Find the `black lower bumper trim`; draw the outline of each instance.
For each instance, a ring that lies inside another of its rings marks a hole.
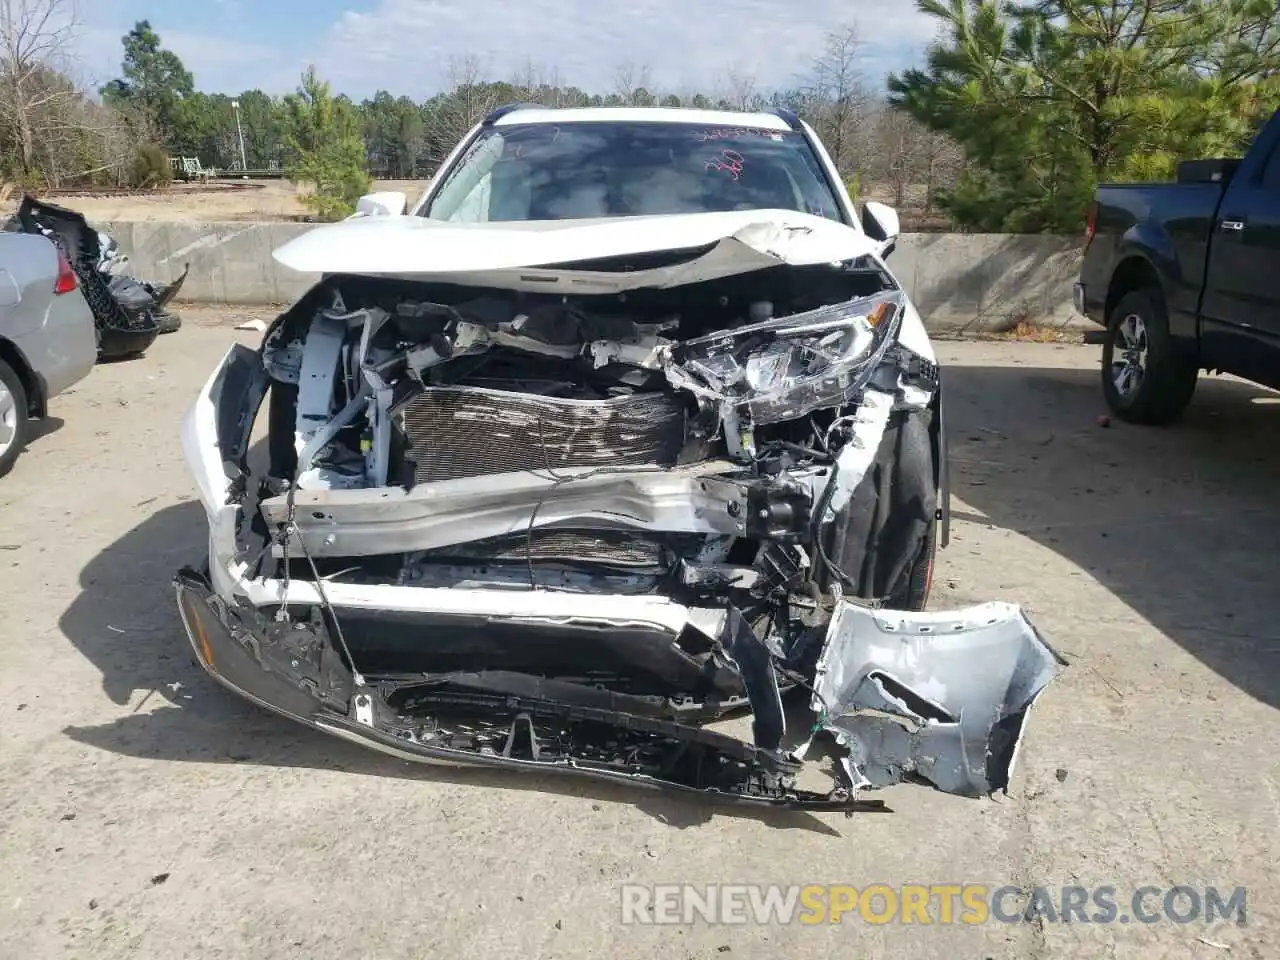
[[[304,676],[291,677],[272,667],[283,660],[263,653],[273,643],[266,623],[252,624],[253,611],[227,609],[201,573],[185,568],[174,580],[180,612],[199,662],[217,681],[260,705],[305,724],[407,760],[566,773],[655,788],[695,793],[704,797],[784,808],[849,812],[888,812],[882,801],[856,799],[841,787],[827,794],[795,789],[793,782],[799,763],[781,754],[696,726],[588,705],[475,689],[477,673],[458,684],[427,676],[419,682],[403,679],[356,688],[350,699],[353,708],[346,715],[333,708],[332,688],[320,690]]]

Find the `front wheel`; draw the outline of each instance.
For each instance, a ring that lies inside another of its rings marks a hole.
[[[30,423],[27,396],[21,380],[13,369],[0,359],[0,478],[9,473],[29,438]]]
[[[919,553],[910,567],[904,583],[891,599],[889,605],[893,609],[911,611],[923,611],[927,604],[931,591],[937,551],[937,521],[935,520],[929,527]]]
[[[1160,425],[1171,422],[1181,415],[1192,398],[1198,377],[1198,363],[1180,349],[1170,333],[1167,310],[1158,290],[1144,289],[1130,292],[1120,299],[1110,315],[1102,359],[1102,381],[1104,397],[1112,411],[1123,420],[1137,424]]]
[[[818,586],[828,591],[833,580],[840,580],[846,591],[862,599],[881,601],[892,609],[915,611],[923,610],[929,595],[937,543],[937,509],[942,491],[938,490],[934,445],[931,440],[932,410],[901,411],[892,415],[871,466],[855,488],[849,502],[823,530],[822,550],[817,552]]]

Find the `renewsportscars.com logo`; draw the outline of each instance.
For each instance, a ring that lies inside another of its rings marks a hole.
[[[1247,888],[1141,886],[1122,894],[1113,886],[1018,887],[981,884],[889,885],[875,884],[860,888],[849,885],[623,885],[620,890],[623,924],[707,924],[814,925],[859,922],[871,924],[967,924],[1039,922],[1092,924],[1225,923],[1247,926]]]

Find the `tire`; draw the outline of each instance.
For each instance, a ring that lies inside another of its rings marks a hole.
[[[818,588],[828,591],[833,580],[842,579],[846,591],[864,600],[880,600],[893,609],[922,610],[929,596],[936,545],[938,491],[936,483],[935,452],[930,438],[931,410],[892,415],[872,464],[853,492],[849,502],[826,528],[815,563],[839,567],[818,571]]]
[[[158,311],[153,313],[157,326],[158,333],[161,335],[177,332],[181,327],[182,322],[180,316],[166,311]]]
[[[930,525],[919,555],[911,567],[906,583],[891,599],[890,606],[894,609],[916,612],[924,611],[930,595],[937,550],[937,521]]]
[[[0,438],[0,478],[9,473],[30,438],[30,421],[27,395],[21,379],[8,364],[0,359]]]
[[[1130,292],[1120,299],[1109,317],[1102,358],[1102,383],[1104,396],[1110,409],[1121,419],[1135,424],[1162,425],[1176,420],[1183,412],[1193,396],[1199,373],[1197,360],[1179,348],[1169,331],[1168,314],[1162,295],[1157,289],[1147,288]]]

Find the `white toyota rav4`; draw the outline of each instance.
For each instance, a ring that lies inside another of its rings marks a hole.
[[[946,542],[947,478],[940,371],[920,318],[886,264],[900,228],[891,208],[868,202],[858,214],[814,131],[788,112],[747,114],[647,108],[551,109],[522,106],[497,109],[460,143],[414,207],[399,193],[366,196],[355,218],[309,232],[274,252],[279,263],[323,278],[271,325],[257,351],[235,345],[198,395],[182,439],[209,521],[208,566],[178,573],[177,599],[197,656],[211,675],[252,700],[318,728],[404,757],[568,771],[772,804],[861,808],[862,789],[914,778],[971,797],[1007,786],[1024,716],[1061,664],[1016,606],[994,603],[947,613],[923,613],[937,544]],[[795,779],[814,734],[833,742],[842,770],[829,792],[799,790]],[[807,695],[813,715],[788,737],[782,697],[792,690]],[[750,711],[753,743],[708,729],[710,721]]]

